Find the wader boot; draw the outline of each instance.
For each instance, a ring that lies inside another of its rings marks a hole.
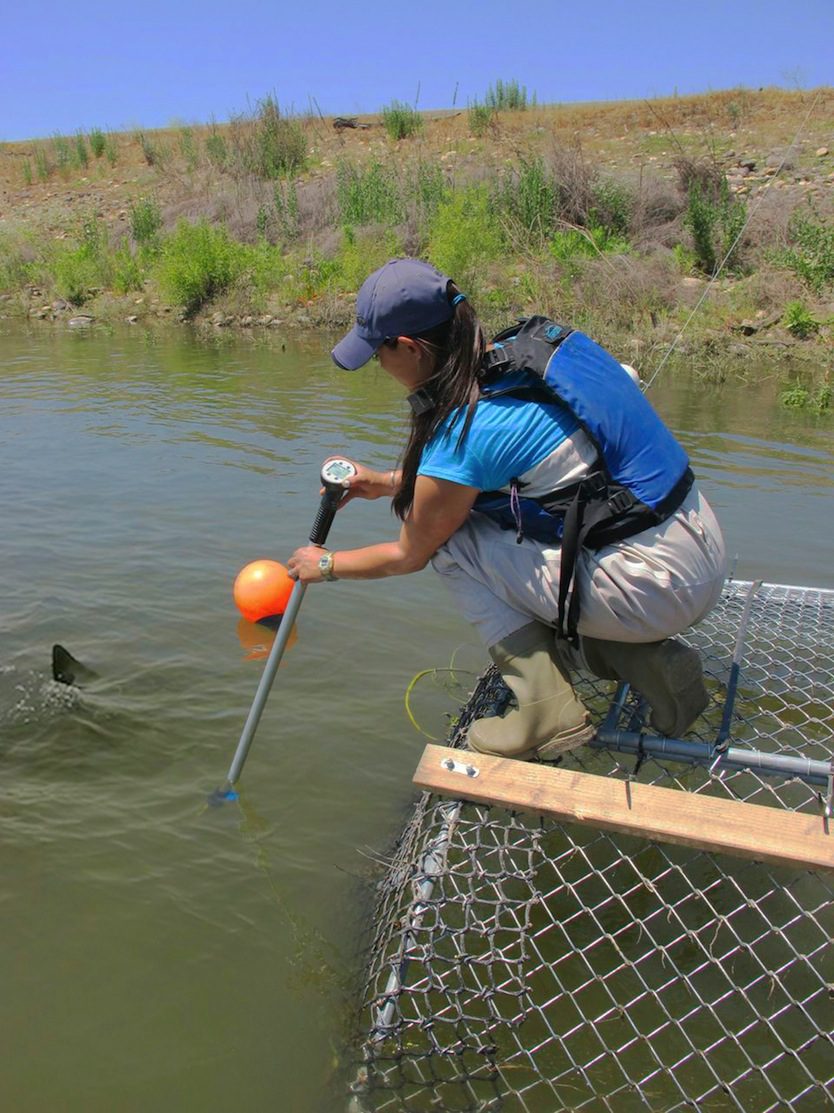
[[[516,699],[518,706],[509,708],[501,715],[477,720],[471,725],[468,736],[469,747],[478,752],[523,759],[535,756],[550,758],[589,741],[595,732],[585,708],[575,695],[572,686],[557,665],[553,642],[553,629],[534,621],[516,631],[489,649],[490,656]]]
[[[600,678],[626,682],[645,697],[651,707],[650,724],[658,734],[678,738],[685,734],[709,703],[709,697],[704,684],[701,660],[697,651],[674,639],[651,643],[625,643],[581,637],[582,652],[589,669]]]

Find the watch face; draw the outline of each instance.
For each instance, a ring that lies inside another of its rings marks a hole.
[[[337,483],[341,483],[346,479],[356,474],[356,469],[349,461],[341,459],[334,459],[329,461],[323,466],[321,475],[323,482]]]
[[[330,578],[335,578],[333,575],[333,553],[327,553],[321,557],[318,563],[320,572],[325,579]]]

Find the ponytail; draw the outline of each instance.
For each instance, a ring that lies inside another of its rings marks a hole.
[[[469,430],[479,396],[482,364],[486,346],[483,331],[474,310],[452,280],[447,287],[447,296],[453,308],[452,317],[441,325],[413,337],[437,351],[434,375],[424,386],[430,392],[434,405],[426,412],[413,414],[409,437],[401,458],[402,482],[392,502],[393,512],[402,520],[406,518],[413,502],[417,472],[424,448],[440,426],[453,412],[467,410],[458,440],[459,445],[463,443]]]

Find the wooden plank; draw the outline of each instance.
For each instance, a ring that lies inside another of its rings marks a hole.
[[[618,779],[427,744],[413,779],[416,786],[439,794],[549,816],[561,820],[650,839],[805,869],[834,870],[834,835],[821,815],[803,814]],[[476,776],[466,776],[466,765],[478,771]],[[447,768],[448,762],[456,763],[457,769]]]

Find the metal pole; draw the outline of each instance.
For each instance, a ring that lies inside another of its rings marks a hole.
[[[294,586],[281,621],[275,641],[272,646],[228,773],[225,785],[209,795],[209,803],[215,805],[227,800],[237,798],[233,786],[238,781],[279,665],[291,633],[307,586],[299,581]],[[311,543],[320,546],[324,545],[339,504],[346,490],[340,482],[329,482],[326,472],[327,461],[322,470],[321,480],[325,488],[309,537]],[[346,466],[355,474],[354,466],[344,461],[335,461]]]
[[[275,639],[271,648],[252,704],[242,731],[240,739],[227,775],[226,789],[232,787],[238,780],[268,698],[273,681],[287,645],[291,633],[307,586],[299,581],[294,586]]]
[[[731,746],[722,751],[716,751],[712,744],[693,740],[675,739],[658,736],[644,735],[639,732],[615,730],[603,725],[590,745],[595,748],[662,758],[687,764],[701,764],[734,771],[749,769],[768,776],[797,777],[811,784],[827,785],[831,770],[828,762],[790,755],[770,753]]]

